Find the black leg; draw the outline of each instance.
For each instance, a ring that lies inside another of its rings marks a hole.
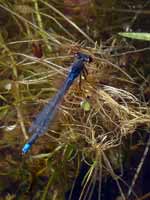
[[[79,89],[82,90],[81,86],[82,84],[82,78],[80,73],[79,80]]]
[[[87,79],[87,72],[84,67],[82,73],[84,78],[85,78],[86,81]]]
[[[88,71],[84,65],[83,71],[85,72],[86,76],[88,75]]]

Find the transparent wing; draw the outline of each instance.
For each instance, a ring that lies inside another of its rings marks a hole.
[[[72,78],[71,80],[69,76],[68,77],[65,82],[61,89],[60,89],[54,97],[49,102],[37,116],[35,120],[33,122],[30,128],[29,127],[29,132],[33,133],[33,134],[29,140],[28,143],[25,144],[22,150],[23,154],[24,153],[28,152],[32,145],[38,137],[45,133],[48,128],[49,125],[52,121],[54,117],[62,99],[64,95],[69,88],[72,84],[74,80]]]

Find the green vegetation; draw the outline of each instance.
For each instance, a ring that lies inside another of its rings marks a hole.
[[[80,199],[91,199],[92,190],[87,198],[88,188],[93,186],[99,180],[99,198],[102,191],[101,185],[103,177],[111,176],[115,180],[122,199],[126,199],[125,191],[121,183],[125,181],[114,171],[124,167],[124,163],[128,167],[130,153],[132,154],[134,148],[138,149],[146,137],[142,131],[148,131],[150,126],[149,79],[149,61],[145,47],[136,48],[136,44],[121,37],[117,33],[122,31],[121,25],[131,20],[135,14],[124,16],[117,6],[118,1],[105,1],[103,6],[96,1],[84,1],[83,5],[69,5],[69,1],[19,0],[12,1],[0,0],[0,7],[0,78],[0,192],[0,200],[27,199],[40,200],[63,200],[66,191],[73,187],[74,180],[79,173],[83,160],[89,167],[83,181],[83,186]],[[82,89],[77,80],[65,96],[52,125],[44,136],[40,138],[27,155],[21,155],[21,148],[29,137],[28,129],[36,115],[56,92],[65,79],[76,51],[85,52],[93,57],[93,62],[87,65],[88,73],[87,80],[82,80]],[[138,139],[134,140],[133,138],[137,130],[141,130]],[[110,13],[112,6],[114,12]]]
[[[128,32],[120,32],[119,35],[130,38],[135,39],[141,40],[150,41],[150,34],[148,33],[141,33],[133,32],[135,33],[131,32],[132,33]]]

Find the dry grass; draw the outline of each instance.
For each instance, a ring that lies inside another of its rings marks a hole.
[[[18,193],[21,199],[26,199],[33,191],[37,197],[43,200],[48,196],[51,199],[63,199],[62,195],[69,187],[73,177],[78,174],[80,165],[84,161],[89,165],[89,169],[83,181],[83,189],[80,196],[82,200],[90,199],[98,177],[101,177],[99,181],[99,190],[98,199],[100,199],[102,177],[109,174],[115,179],[121,195],[122,199],[126,199],[123,189],[121,187],[120,182],[124,182],[120,177],[115,174],[115,169],[120,168],[120,164],[117,160],[122,153],[119,150],[124,143],[124,139],[133,135],[138,127],[149,128],[150,120],[150,109],[146,102],[140,101],[139,88],[139,84],[128,73],[127,69],[119,67],[113,60],[109,52],[105,54],[103,48],[95,43],[88,35],[73,22],[64,15],[51,4],[40,0],[39,2],[35,0],[26,4],[22,10],[18,5],[4,2],[0,3],[0,7],[9,18],[8,31],[8,36],[5,37],[4,33],[0,34],[0,46],[1,50],[0,61],[0,72],[1,78],[0,82],[1,98],[0,116],[1,124],[1,150],[5,153],[1,156],[3,160],[1,164],[1,177],[10,177],[13,183],[19,184]],[[68,67],[73,60],[73,54],[68,54],[76,48],[92,56],[94,61],[87,66],[89,74],[86,80],[82,80],[82,92],[79,88],[77,80],[66,95],[53,125],[49,127],[48,133],[38,140],[37,144],[34,145],[32,150],[27,156],[21,157],[21,147],[29,136],[28,130],[33,118],[55,93],[65,78],[68,71]],[[74,35],[60,23],[64,20],[88,41],[84,44],[74,40]],[[32,53],[32,41],[41,41],[44,55],[42,58],[36,58]],[[57,33],[53,30],[44,30],[50,18],[59,28],[64,34]],[[87,112],[80,106],[80,102],[88,98],[91,109]],[[47,182],[47,186],[40,185],[40,176],[49,177],[42,182]],[[13,195],[7,195],[7,199],[14,199]],[[44,10],[51,9],[52,15]],[[13,23],[14,33],[10,24]],[[22,187],[25,187],[25,193],[23,193]],[[38,185],[33,187],[35,181]],[[108,52],[111,46],[107,47]],[[9,37],[9,28],[11,32]],[[15,177],[11,174],[15,173]]]

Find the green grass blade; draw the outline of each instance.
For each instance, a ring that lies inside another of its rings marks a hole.
[[[122,32],[118,33],[118,34],[124,37],[126,37],[134,39],[141,40],[150,41],[150,33],[145,33],[131,32]]]

